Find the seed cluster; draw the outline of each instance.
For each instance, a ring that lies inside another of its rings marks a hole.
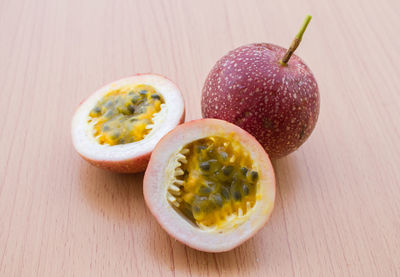
[[[127,85],[111,91],[98,101],[96,105],[90,112],[88,122],[92,124],[93,128],[93,134],[100,144],[105,144],[112,145],[129,143],[141,140],[149,133],[152,128],[153,120],[153,115],[159,112],[164,101],[161,95],[157,93],[155,89],[151,86],[142,84],[134,86]]]
[[[231,141],[221,137],[209,137],[191,143],[184,147],[180,159],[181,166],[176,169],[177,181],[169,187],[168,199],[170,203],[179,209],[187,218],[199,225],[210,227],[211,226],[218,226],[227,220],[244,215],[253,207],[256,201],[257,183],[259,177],[257,171],[253,169],[253,163],[249,155],[239,143]]]

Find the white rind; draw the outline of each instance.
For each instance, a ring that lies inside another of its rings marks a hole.
[[[147,74],[137,75],[119,80],[111,83],[98,90],[94,93],[80,105],[73,116],[72,125],[72,135],[73,145],[79,154],[91,160],[104,161],[121,161],[129,159],[135,156],[145,155],[153,150],[155,146],[161,138],[179,124],[184,112],[184,104],[182,96],[178,87],[171,81],[159,75]],[[154,87],[157,92],[163,96],[165,102],[162,106],[161,111],[153,116],[154,123],[150,132],[143,140],[127,144],[117,145],[112,146],[106,145],[100,145],[95,139],[92,134],[91,126],[88,122],[88,115],[90,111],[103,96],[111,90],[127,84],[145,84]]]

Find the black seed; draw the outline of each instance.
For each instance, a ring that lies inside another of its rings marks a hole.
[[[193,205],[192,208],[193,213],[195,214],[196,213],[200,213],[201,209],[198,205]]]
[[[101,108],[97,106],[93,109],[93,112],[97,114],[101,112]]]
[[[125,140],[124,139],[121,139],[117,142],[120,144],[124,144],[125,142]]]
[[[230,199],[230,195],[229,191],[226,187],[222,187],[221,192],[222,196],[227,200],[228,200]]]
[[[113,106],[113,104],[112,100],[110,100],[106,102],[105,105],[106,108],[109,108]]]
[[[203,150],[207,148],[208,147],[204,145],[201,145],[197,146],[197,152],[199,153]]]
[[[250,176],[251,176],[251,180],[254,181],[256,181],[258,178],[258,172],[256,171],[251,171]]]
[[[233,194],[233,196],[234,200],[238,201],[241,200],[241,196],[242,197],[240,192],[239,191],[235,191]]]
[[[152,93],[151,98],[159,100],[162,98],[157,94],[153,94]]]
[[[144,95],[148,94],[147,93],[147,90],[141,90],[139,93],[139,94]]]
[[[231,187],[238,183],[239,178],[238,177],[237,173],[234,173],[231,180]]]
[[[228,154],[226,152],[222,151],[220,152],[219,153],[220,157],[224,160],[226,160],[228,158]]]
[[[218,193],[214,195],[213,198],[214,202],[220,207],[224,206],[223,205],[223,201],[221,195]]]
[[[109,131],[110,129],[111,128],[107,125],[104,125],[103,128],[103,132]]]
[[[225,176],[229,176],[232,172],[234,168],[235,167],[228,165],[230,166],[224,166],[222,169],[222,171]]]
[[[249,193],[249,189],[247,185],[245,184],[243,184],[242,189],[244,195],[247,196]]]
[[[138,95],[134,95],[132,96],[130,101],[134,104],[138,101],[140,97]]]
[[[128,105],[128,110],[132,113],[136,112],[135,111],[135,107],[134,109],[133,105]]]
[[[246,176],[247,172],[248,172],[248,168],[244,167],[243,167],[240,169],[243,175]]]
[[[212,190],[210,190],[212,189],[206,186],[201,186],[199,190],[199,193],[205,195],[203,194],[207,195],[210,194]]]
[[[113,133],[111,138],[114,139],[115,139],[119,138],[121,134],[119,133],[121,132],[116,131],[118,132],[115,132]]]
[[[211,208],[210,203],[210,202],[208,199],[208,197],[202,196],[196,196],[196,197],[192,205],[192,209],[194,213],[200,213],[201,211],[206,212]]]
[[[208,162],[201,162],[200,164],[200,168],[205,171],[211,170],[210,169],[210,163]]]
[[[113,111],[111,110],[110,110],[105,113],[105,117],[111,117],[113,115]]]

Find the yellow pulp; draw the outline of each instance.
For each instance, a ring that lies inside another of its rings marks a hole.
[[[90,112],[88,122],[93,124],[93,134],[97,139],[100,144],[105,144],[112,145],[129,143],[141,140],[150,132],[151,128],[150,124],[153,124],[153,115],[161,110],[161,106],[164,102],[162,96],[151,86],[142,84],[137,86],[130,85],[126,85],[113,90],[106,94],[103,98],[99,100],[94,108]]]
[[[230,215],[240,216],[245,214],[254,206],[256,199],[258,172],[253,169],[253,163],[249,155],[238,142],[233,141],[220,137],[208,137],[191,143],[183,148],[189,150],[185,157],[188,163],[182,163],[180,168],[184,172],[182,176],[176,178],[183,181],[177,196],[175,191],[176,202],[175,206],[189,219],[199,225],[208,226],[221,226]]]

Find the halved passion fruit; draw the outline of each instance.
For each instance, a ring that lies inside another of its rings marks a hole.
[[[94,93],[79,106],[74,115],[72,122],[72,137],[74,146],[77,151],[84,159],[97,166],[119,172],[130,173],[144,171],[150,158],[151,153],[158,142],[165,134],[184,121],[184,102],[180,91],[174,83],[160,75],[148,74],[141,74],[116,81],[105,86]]]
[[[209,252],[218,252],[227,251],[237,246],[255,234],[267,221],[271,214],[274,205],[275,193],[275,179],[272,165],[266,152],[253,136],[237,126],[222,120],[212,119],[204,119],[190,122],[179,126],[169,133],[159,142],[154,150],[144,177],[144,194],[147,205],[160,224],[171,236],[193,248]]]

